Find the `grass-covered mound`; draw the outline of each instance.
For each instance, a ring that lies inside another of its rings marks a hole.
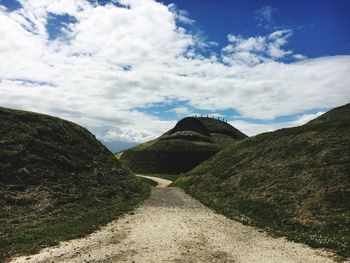
[[[284,129],[248,138],[222,151],[200,165],[176,181],[175,185],[183,187],[186,191],[223,214],[250,224],[261,226],[275,233],[285,235],[292,239],[318,247],[333,248],[343,255],[350,256],[350,104],[337,108],[300,127]]]
[[[143,173],[155,173],[178,174],[188,171],[229,145],[248,137],[227,123],[216,119],[200,117],[202,118],[189,117],[181,120],[177,123],[175,127],[156,139],[137,146],[123,152],[120,156],[120,160],[130,167],[133,171]]]
[[[61,240],[80,236],[90,232],[109,220],[130,209],[148,195],[148,187],[124,168],[111,152],[104,147],[88,130],[73,123],[49,116],[22,111],[0,108],[0,262],[16,254],[36,252],[41,247],[55,244]]]

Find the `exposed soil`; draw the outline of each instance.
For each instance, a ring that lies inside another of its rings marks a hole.
[[[122,157],[123,153],[124,152],[121,152],[115,155],[117,159],[120,159]]]
[[[105,262],[232,262],[334,262],[333,254],[324,250],[316,250],[303,245],[288,241],[283,238],[273,238],[253,227],[247,226],[215,213],[177,188],[164,188],[170,181],[151,177],[147,177],[155,180],[160,183],[159,187],[153,188],[151,197],[141,206],[132,213],[126,215],[104,227],[100,230],[84,238],[61,243],[59,246],[44,249],[36,255],[17,258],[12,262]]]
[[[164,188],[171,184],[172,182],[172,181],[160,178],[150,176],[140,175],[136,175],[138,176],[146,178],[157,182],[158,183],[157,188]]]

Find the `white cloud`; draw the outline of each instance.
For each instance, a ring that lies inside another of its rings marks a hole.
[[[170,111],[175,113],[176,114],[180,116],[188,115],[192,115],[193,114],[189,108],[187,107],[177,107],[170,110]]]
[[[292,53],[291,51],[285,50],[284,51],[283,46],[287,44],[287,39],[292,36],[292,31],[290,30],[281,30],[273,32],[269,35],[269,39],[272,41],[268,44],[268,49],[267,53],[273,58],[279,58],[283,57]]]
[[[273,19],[273,15],[276,11],[277,13],[277,9],[270,6],[263,6],[255,11],[255,18],[258,22],[258,26],[268,29],[273,28],[274,21]]]
[[[304,55],[300,54],[297,54],[293,55],[294,58],[298,60],[302,60],[308,58]]]
[[[175,122],[163,121],[159,118],[137,111],[136,108],[149,106],[158,103],[186,100],[189,108],[213,111],[235,109],[245,117],[271,119],[283,115],[294,114],[317,108],[330,108],[348,102],[350,98],[350,56],[338,56],[308,59],[289,64],[279,62],[280,58],[294,55],[284,48],[291,36],[292,31],[280,30],[269,35],[244,38],[240,36],[228,35],[229,43],[223,50],[222,55],[212,55],[208,58],[198,53],[197,49],[211,44],[180,27],[178,22],[184,23],[189,14],[151,0],[120,0],[118,6],[112,5],[99,6],[84,0],[69,1],[65,0],[22,0],[23,8],[10,12],[0,7],[0,94],[0,105],[52,114],[74,121],[87,127],[103,140],[122,140],[139,142],[155,137],[173,126]],[[50,14],[70,14],[77,21],[67,25],[60,38],[50,40],[46,29],[47,19]],[[186,109],[173,109],[179,113],[185,114]]]
[[[245,121],[239,120],[233,120],[229,121],[229,123],[243,132],[249,136],[253,136],[264,132],[269,132],[284,128],[299,126],[304,124],[312,120],[325,113],[326,112],[317,112],[319,113],[311,114],[304,114],[296,117],[296,119],[292,121],[272,123],[260,124]]]
[[[138,143],[148,141],[153,139],[166,131],[170,129],[175,125],[175,121],[162,121],[150,118],[149,116],[142,116],[144,117],[141,122],[136,125],[132,125],[128,127],[123,127],[123,125],[118,126],[111,129],[108,126],[107,129],[108,129],[105,135],[99,139],[105,141],[115,141],[130,142],[134,142]],[[153,125],[153,129],[149,129],[146,125],[151,123]]]
[[[282,58],[292,54],[292,51],[286,50],[285,51],[284,46],[288,43],[288,39],[292,36],[292,30],[279,30],[272,33],[267,36],[260,36],[245,38],[229,34],[228,37],[230,44],[223,48],[222,53],[222,60],[226,63],[232,66],[239,64],[244,64],[250,66],[254,66],[261,63]]]
[[[326,112],[318,112],[314,114],[304,114],[297,117],[295,121],[290,122],[290,126],[292,127],[295,126],[299,126],[304,124],[320,116]]]
[[[178,9],[176,5],[174,4],[170,4],[169,6],[169,10],[173,13],[175,14],[175,18],[180,22],[191,25],[195,23],[195,21],[189,17],[189,13],[185,10]]]

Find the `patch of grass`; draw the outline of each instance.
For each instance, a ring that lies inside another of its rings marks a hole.
[[[191,117],[180,120],[175,127],[156,139],[139,145],[123,152],[120,159],[123,162],[135,172],[142,173],[180,174],[188,171],[223,149],[247,137],[242,133],[227,123],[222,121],[209,118],[196,118]]]
[[[221,150],[219,146],[213,143],[183,140],[181,139],[173,139],[171,140],[162,140],[149,144],[149,147],[134,148],[124,151],[120,159],[123,162],[135,172],[144,174],[153,173],[175,174],[179,174],[192,168]]]
[[[46,115],[23,111],[0,108],[0,262],[16,254],[30,253],[38,251],[41,247],[54,244],[61,240],[78,237],[90,232],[133,207],[149,195],[150,187],[131,174],[130,170],[120,163],[107,148],[103,145],[86,129],[74,123]]]
[[[36,253],[44,247],[56,245],[61,241],[82,237],[93,232],[123,214],[132,210],[138,204],[149,196],[149,191],[145,191],[144,193],[132,196],[126,200],[121,200],[120,198],[100,200],[95,202],[89,200],[85,200],[65,206],[44,214],[32,213],[32,211],[26,211],[26,208],[15,210],[1,216],[0,220],[1,231],[0,238],[0,262],[5,261],[17,255],[23,255]],[[29,214],[24,213],[29,212]]]
[[[175,181],[174,185],[185,189],[189,193],[217,211],[240,221],[261,227],[272,233],[278,234],[314,247],[323,247],[333,249],[343,256],[350,256],[350,152],[350,104],[330,111],[307,124],[299,127],[280,130],[245,139],[230,147],[221,151],[195,168],[184,176]]]
[[[229,136],[233,138],[238,141],[247,138],[247,135],[246,135],[231,125],[225,122],[211,118],[203,117],[199,117],[198,120],[201,121],[206,128],[209,132],[211,134],[220,134]]]
[[[349,224],[350,226],[350,214],[346,213],[341,215],[327,216],[322,224],[315,225],[303,224],[295,219],[292,213],[288,213],[288,210],[271,204],[262,199],[250,199],[250,196],[245,193],[236,193],[217,190],[217,191],[204,192],[196,190],[194,187],[189,187],[192,183],[179,180],[171,185],[181,187],[189,194],[205,205],[222,214],[230,218],[241,222],[245,224],[261,228],[273,235],[286,237],[291,240],[303,243],[316,248],[327,248],[335,250],[341,257],[349,257],[350,237]]]

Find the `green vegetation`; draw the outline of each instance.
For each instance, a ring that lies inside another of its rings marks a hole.
[[[305,125],[299,127],[280,130],[248,138],[220,152],[177,180],[174,184],[181,187],[205,204],[219,212],[243,222],[265,228],[269,232],[286,236],[291,239],[316,247],[322,247],[334,249],[341,255],[350,257],[350,108],[350,104],[330,111]]]
[[[56,244],[62,240],[78,237],[91,232],[110,220],[131,209],[141,201],[148,197],[150,190],[149,185],[134,176],[87,130],[73,123],[49,116],[27,112],[0,108],[0,258],[1,262],[15,255],[37,252],[42,247]]]
[[[179,174],[188,171],[221,150],[247,137],[247,136],[225,122],[209,118],[197,118],[189,117],[178,122],[175,127],[156,139],[139,145],[123,152],[120,159],[123,162],[135,172],[144,173]]]
[[[203,124],[209,132],[211,134],[221,134],[229,136],[237,140],[241,140],[246,138],[247,136],[229,124],[225,122],[218,120],[213,119],[211,118],[202,117],[198,118]]]

